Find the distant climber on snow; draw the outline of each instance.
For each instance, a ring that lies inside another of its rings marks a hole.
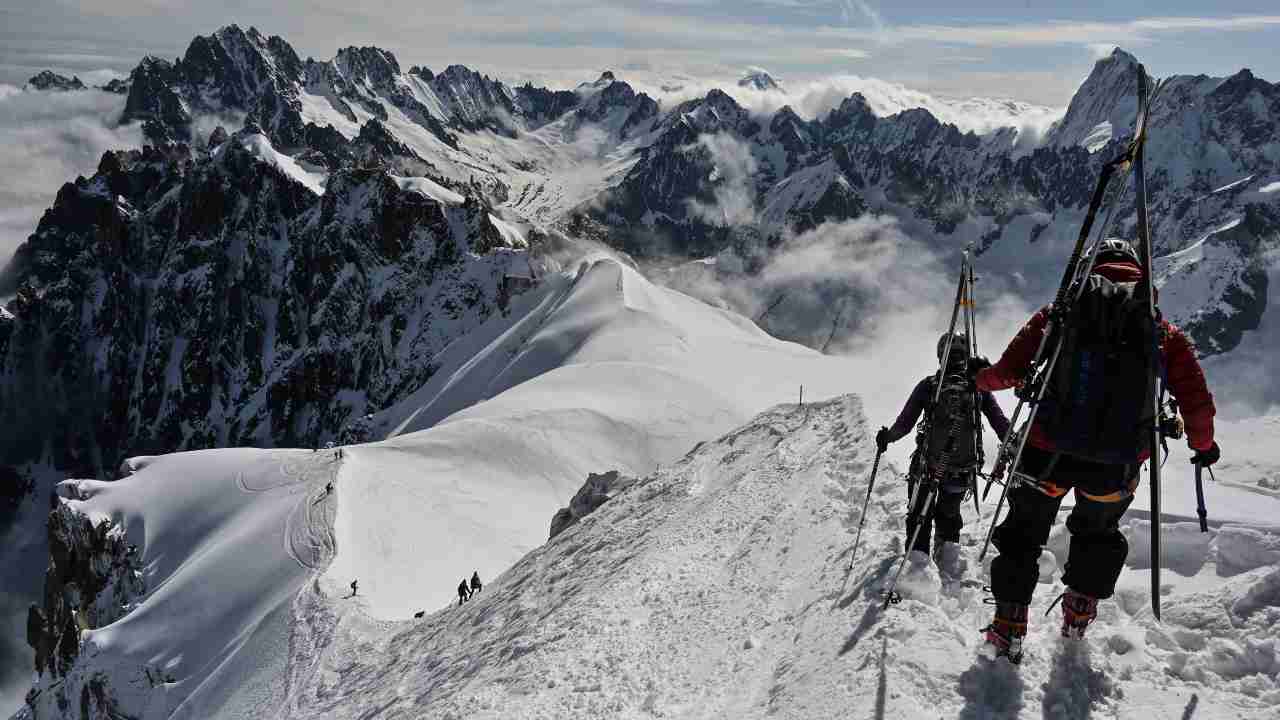
[[[1127,240],[1108,237],[1097,250],[1096,260],[1065,325],[1061,349],[1013,477],[1020,481],[1008,491],[1009,513],[992,533],[992,543],[999,553],[991,565],[991,589],[996,602],[995,618],[985,631],[987,642],[1016,663],[1026,631],[1028,611],[1039,576],[1038,562],[1065,494],[1075,489],[1075,506],[1065,523],[1072,536],[1062,579],[1067,588],[1061,599],[1063,637],[1081,638],[1097,614],[1098,600],[1111,598],[1128,553],[1127,541],[1117,526],[1135,496],[1141,463],[1150,456],[1157,370],[1163,369],[1166,385],[1182,409],[1193,463],[1204,468],[1217,462],[1220,452],[1214,437],[1215,404],[1190,341],[1176,326],[1162,320],[1155,339],[1147,297],[1135,297],[1135,289],[1143,286],[1144,274],[1138,253]],[[994,366],[977,359],[970,366],[977,388],[987,392],[1011,388],[1023,381],[1040,345],[1052,307],[1044,307],[1017,334]],[[1159,358],[1151,358],[1158,343]]]
[[[875,438],[878,451],[883,453],[888,445],[906,436],[924,415],[916,436],[917,447],[911,458],[908,480],[908,498],[919,480],[937,474],[945,453],[947,467],[941,469],[941,488],[931,514],[916,534],[915,508],[908,508],[906,533],[908,540],[915,533],[915,544],[906,550],[929,555],[932,530],[936,528],[933,558],[937,561],[945,543],[958,543],[963,525],[961,506],[966,494],[973,486],[980,463],[979,429],[975,423],[975,390],[966,376],[970,353],[967,335],[956,333],[952,342],[950,357],[942,374],[942,387],[937,408],[931,407],[936,389],[936,375],[929,375],[918,382],[893,425],[881,428]],[[990,392],[978,393],[981,412],[1001,439],[1007,431],[1010,423]],[[950,334],[942,334],[937,345],[938,362],[942,362]]]
[[[470,590],[471,594],[479,593],[482,589],[482,585],[477,571],[474,571],[470,581]]]
[[[351,597],[356,597],[358,590],[358,580],[353,580],[350,584],[351,589],[352,593],[351,592]]]
[[[466,601],[470,599],[470,592],[468,588],[467,580],[464,578],[457,587],[457,591],[459,598],[459,607]]]

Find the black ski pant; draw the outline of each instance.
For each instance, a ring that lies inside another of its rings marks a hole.
[[[911,542],[911,538],[919,524],[919,530],[914,543],[909,549],[929,553],[932,532],[936,528],[938,542],[959,542],[963,521],[961,514],[961,506],[965,495],[964,491],[956,492],[944,485],[938,489],[935,501],[924,516],[922,525],[916,520],[928,498],[928,486],[922,488],[914,508],[909,508],[906,523],[906,542]],[[915,478],[908,478],[908,500],[910,504],[910,494],[915,491],[916,482]]]
[[[1071,536],[1068,558],[1062,578],[1066,587],[1099,599],[1111,598],[1128,553],[1128,543],[1118,528],[1119,522],[1132,502],[1138,466],[1097,464],[1054,455],[1031,447],[1024,452],[1023,473],[1041,479],[1039,485],[1023,484],[1008,493],[1009,512],[993,533],[992,542],[999,552],[991,567],[991,587],[995,599],[1030,605],[1039,576],[1039,559],[1066,493],[1075,489],[1075,505],[1066,522]]]

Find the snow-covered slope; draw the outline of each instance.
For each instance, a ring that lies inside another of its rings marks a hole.
[[[243,717],[290,692],[283,664],[293,646],[283,625],[288,599],[328,562],[336,543],[337,555],[317,587],[334,596],[358,577],[362,612],[380,620],[402,620],[417,609],[437,609],[449,602],[457,579],[475,570],[490,578],[546,539],[551,517],[590,472],[616,469],[640,476],[797,392],[800,378],[813,396],[835,394],[848,383],[842,362],[771,338],[745,320],[648,283],[635,271],[611,259],[597,259],[515,301],[510,317],[493,317],[477,336],[493,338],[485,347],[458,355],[423,392],[384,412],[378,422],[399,422],[404,433],[384,442],[347,449],[340,463],[334,451],[212,451],[130,461],[134,474],[115,483],[68,484],[69,507],[115,523],[139,549],[138,564],[150,593],[123,619],[83,638],[81,660],[61,686],[54,671],[44,673],[44,708],[75,686],[105,682],[120,709],[205,718],[221,707],[228,717]],[[176,633],[165,632],[188,595],[201,595],[193,621]],[[51,646],[61,646],[65,631],[52,611],[46,629]],[[140,690],[162,670],[166,679],[158,694]],[[324,496],[322,487],[332,480],[337,496]]]
[[[1130,568],[1120,597],[1106,605],[1086,644],[1068,647],[1057,638],[1056,618],[1039,618],[1061,586],[1046,576],[1033,615],[1032,652],[1020,671],[978,657],[979,629],[990,617],[976,580],[941,583],[936,574],[919,573],[908,581],[915,598],[881,612],[877,592],[896,554],[904,489],[891,469],[882,468],[861,555],[849,573],[848,555],[873,449],[857,400],[848,398],[799,409],[793,405],[778,407],[638,483],[491,583],[477,601],[417,622],[376,629],[351,614],[336,617],[336,647],[319,655],[316,676],[355,678],[340,690],[325,684],[299,694],[298,717],[356,717],[376,709],[433,717],[901,717],[1177,717],[1190,705],[1201,718],[1268,718],[1277,699],[1274,614],[1280,572],[1268,547],[1276,536],[1238,526],[1199,539],[1184,525],[1170,529],[1168,546],[1181,570],[1170,574],[1164,626],[1154,623],[1146,609],[1144,572]],[[1138,550],[1140,522],[1126,528]],[[1051,547],[1061,560],[1063,534],[1057,533]],[[1205,606],[1221,609],[1206,618],[1194,610]]]
[[[330,576],[366,575],[376,567],[377,580],[369,583],[370,612],[379,617],[403,617],[413,608],[437,607],[453,595],[449,577],[475,565],[488,577],[545,539],[551,516],[571,496],[588,473],[615,470],[638,476],[685,453],[692,445],[735,426],[759,410],[797,394],[801,378],[812,397],[828,396],[848,386],[847,369],[841,362],[771,338],[745,320],[647,282],[637,272],[611,259],[583,262],[576,276],[556,277],[536,296],[520,298],[530,311],[516,322],[499,318],[477,332],[482,347],[459,348],[459,365],[445,368],[417,394],[376,417],[376,423],[395,427],[392,439],[357,450],[354,473],[368,479],[346,489],[338,523],[340,552]],[[430,524],[412,521],[423,506],[442,510]],[[421,556],[425,547],[433,548],[430,560]]]
[[[55,714],[60,697],[78,697],[93,718],[112,712],[145,718],[262,716],[355,718],[377,713],[431,718],[638,717],[1005,717],[1143,717],[1270,718],[1280,697],[1277,624],[1280,576],[1277,529],[1215,512],[1213,532],[1201,536],[1192,523],[1170,523],[1166,530],[1165,622],[1149,616],[1142,513],[1123,526],[1133,550],[1117,596],[1105,603],[1084,644],[1057,638],[1057,617],[1040,618],[1056,594],[1066,538],[1061,526],[1051,539],[1033,616],[1028,655],[1019,670],[981,656],[979,629],[989,618],[974,546],[964,546],[949,566],[963,574],[944,581],[934,569],[908,571],[902,604],[881,611],[878,592],[899,553],[904,488],[893,466],[881,466],[859,557],[848,567],[874,446],[858,399],[849,397],[808,405],[783,404],[661,467],[488,583],[467,605],[436,610],[422,619],[384,617],[391,567],[400,562],[435,563],[425,544],[412,559],[396,545],[429,536],[411,528],[436,521],[440,507],[400,508],[379,534],[352,532],[351,516],[426,491],[413,485],[453,486],[452,506],[486,509],[477,501],[493,491],[481,455],[491,440],[538,434],[555,414],[533,415],[474,444],[444,433],[452,423],[393,442],[349,449],[340,464],[333,453],[226,451],[137,460],[138,473],[122,482],[64,485],[65,505],[97,517],[114,517],[138,545],[150,590],[121,621],[84,634],[83,653],[60,683],[45,675],[34,701],[39,717]],[[305,578],[332,547],[326,524],[336,501],[338,560],[314,582]],[[478,540],[481,527],[448,527],[454,542]],[[471,565],[431,579],[446,591]],[[158,481],[169,486],[165,501],[143,500]],[[1210,486],[1209,504],[1220,509],[1225,488]],[[525,497],[507,494],[501,506],[510,512]],[[337,498],[323,496],[321,485],[336,478]],[[357,572],[361,583],[355,598],[344,586]],[[554,444],[546,449],[574,455],[580,448]],[[452,483],[432,480],[437,471],[454,475]],[[1277,502],[1254,494],[1255,506]]]

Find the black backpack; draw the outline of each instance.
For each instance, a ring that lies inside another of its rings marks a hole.
[[[943,376],[941,389],[937,403],[929,414],[919,440],[929,467],[934,468],[943,467],[946,471],[956,472],[970,469],[978,463],[975,441],[977,429],[975,425],[975,393],[972,385],[961,374],[951,374]]]
[[[1099,275],[1089,275],[1071,314],[1063,324],[1062,347],[1037,415],[1037,422],[1046,437],[1059,452],[1089,461],[1112,464],[1136,464],[1150,446],[1148,429],[1154,420],[1154,392],[1159,363],[1146,299],[1139,296],[1137,283],[1114,283]]]

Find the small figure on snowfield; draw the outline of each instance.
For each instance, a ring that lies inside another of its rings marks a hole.
[[[1162,320],[1153,339],[1148,299],[1135,294],[1145,277],[1138,254],[1127,240],[1110,238],[1103,241],[1082,291],[1063,323],[1061,348],[1013,479],[1019,481],[1008,490],[1009,512],[991,536],[998,553],[991,564],[991,589],[996,602],[995,618],[985,631],[988,643],[1015,662],[1019,659],[1030,605],[1039,576],[1039,560],[1065,494],[1075,489],[1075,506],[1065,523],[1072,536],[1062,579],[1067,588],[1062,597],[1062,636],[1080,638],[1097,614],[1097,602],[1111,597],[1129,551],[1126,539],[1117,528],[1137,489],[1140,464],[1149,457],[1157,369],[1163,369],[1167,387],[1182,408],[1188,445],[1196,452],[1192,462],[1205,467],[1217,461],[1220,452],[1214,438],[1215,405],[1190,340],[1175,326]],[[1027,374],[1050,318],[1051,307],[1043,308],[1018,332],[994,367],[970,366],[977,387],[984,392],[1014,388]]]
[[[470,599],[470,592],[468,588],[467,580],[464,578],[460,583],[457,589],[457,591],[459,598],[459,607],[466,601]]]
[[[480,592],[482,589],[482,585],[477,571],[474,571],[470,581],[470,593],[473,594]]]
[[[356,597],[358,590],[358,580],[353,580],[350,584],[351,590],[352,592],[351,597]]]
[[[940,550],[945,542],[958,543],[963,525],[961,505],[966,493],[973,487],[974,474],[980,469],[979,447],[976,442],[979,430],[975,425],[974,388],[966,376],[969,362],[968,337],[957,333],[951,343],[951,353],[942,376],[943,389],[936,408],[929,407],[935,395],[935,375],[926,376],[917,384],[892,427],[881,427],[875,438],[878,451],[883,453],[887,446],[908,434],[923,414],[924,418],[917,433],[917,449],[912,455],[908,480],[908,498],[919,479],[934,476],[943,457],[948,458],[947,466],[941,469],[941,488],[931,513],[917,533],[914,508],[909,508],[906,531],[908,539],[915,533],[915,545],[905,550],[929,554],[931,534],[936,526],[935,551]],[[982,413],[998,436],[1003,438],[1010,423],[990,392],[978,393]],[[949,335],[944,333],[937,345],[938,360],[942,362]]]

